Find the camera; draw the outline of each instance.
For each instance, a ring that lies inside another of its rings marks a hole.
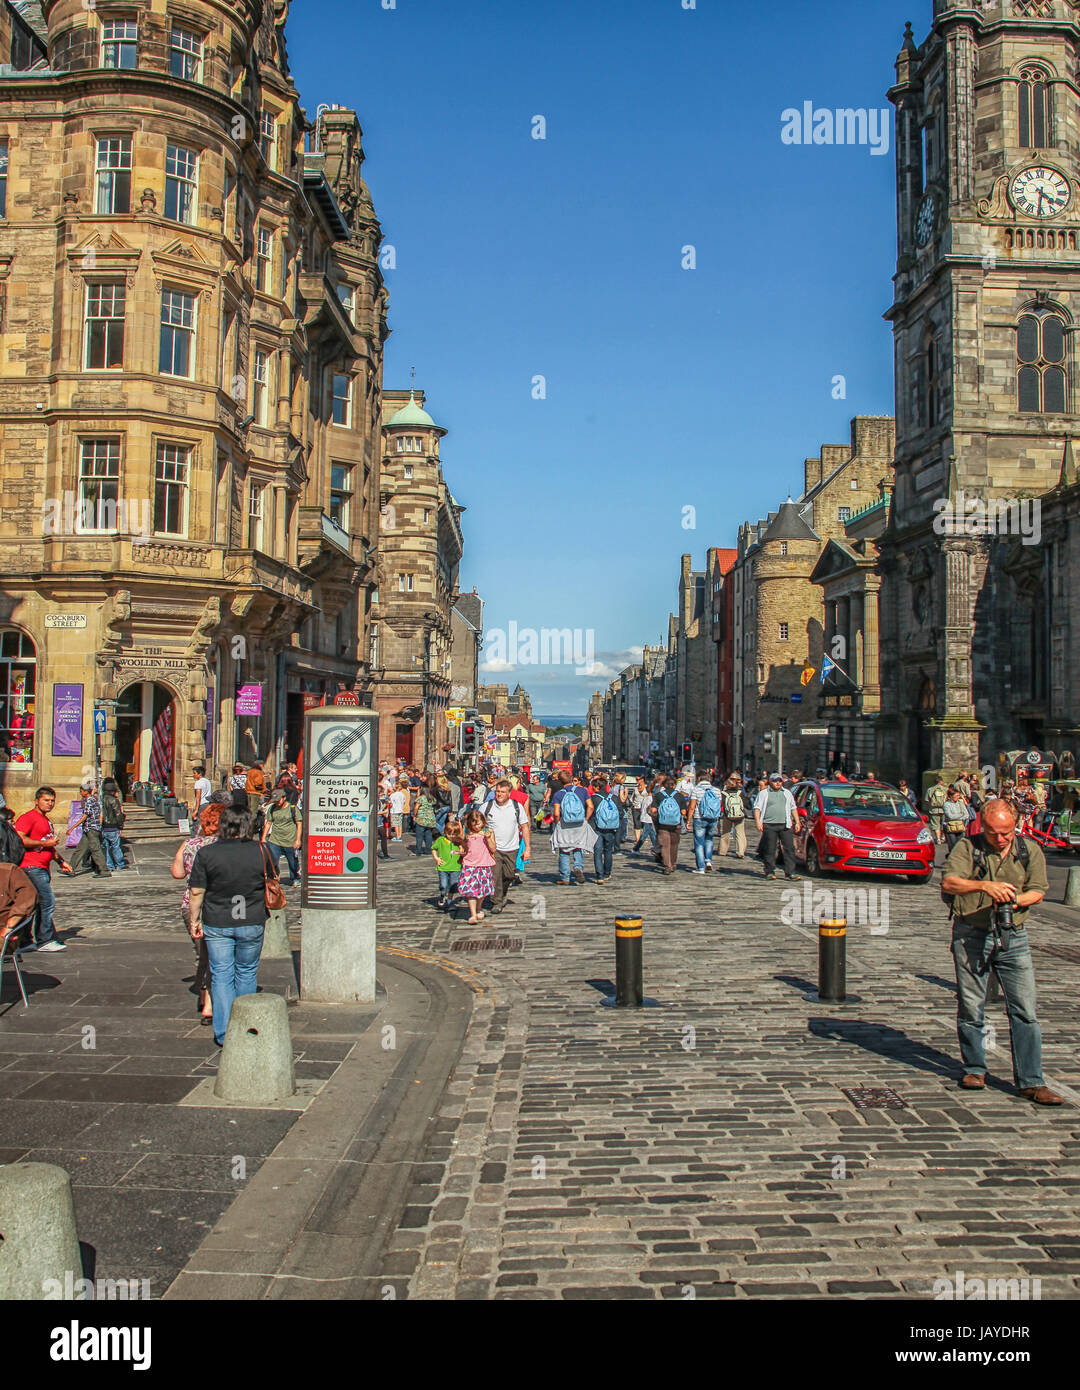
[[[1001,931],[1014,929],[1014,904],[1009,901],[996,904],[994,911],[994,924]]]

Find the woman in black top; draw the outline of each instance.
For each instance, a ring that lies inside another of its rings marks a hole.
[[[265,901],[267,864],[263,848],[252,840],[252,816],[249,812],[230,807],[221,814],[217,841],[198,849],[189,877],[191,932],[193,939],[205,938],[210,967],[214,1041],[222,1046],[234,998],[242,994],[255,993],[267,911]]]

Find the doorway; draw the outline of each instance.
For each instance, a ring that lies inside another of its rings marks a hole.
[[[116,752],[113,773],[124,797],[129,797],[132,785],[138,781],[154,781],[173,791],[177,718],[175,697],[167,687],[153,682],[138,682],[126,688],[121,694],[116,716]]]
[[[396,724],[395,755],[396,759],[405,761],[407,765],[411,765],[413,761],[413,738],[415,725],[400,724]]]

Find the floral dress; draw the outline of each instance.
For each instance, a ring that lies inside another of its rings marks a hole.
[[[205,938],[192,939],[196,963],[195,988],[201,990],[210,988],[210,976],[208,952]],[[182,862],[185,872],[186,878],[190,880],[190,873],[196,855],[201,847],[214,843],[218,837],[199,834],[188,839],[182,847]],[[190,930],[190,887],[186,885],[181,903],[181,915],[186,927]]]
[[[462,869],[458,885],[459,897],[466,898],[481,899],[493,896],[494,892],[493,866],[495,861],[486,843],[485,834],[481,833],[467,835],[465,854],[462,861]]]

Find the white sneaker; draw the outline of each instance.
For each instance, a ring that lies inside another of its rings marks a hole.
[[[38,953],[53,953],[66,950],[66,945],[57,940],[52,940],[37,947]]]
[[[697,875],[704,875],[706,871],[702,868],[695,868],[692,872]]]

